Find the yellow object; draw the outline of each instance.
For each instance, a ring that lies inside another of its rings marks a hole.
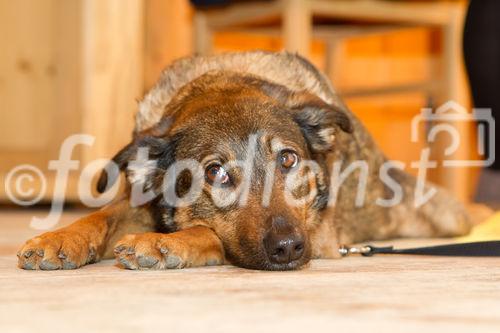
[[[461,242],[481,241],[494,240],[500,240],[500,212],[497,212],[486,220],[485,222],[479,224],[474,227],[469,235],[462,237],[456,238]]]

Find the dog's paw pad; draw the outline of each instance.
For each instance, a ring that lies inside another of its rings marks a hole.
[[[210,258],[209,260],[208,258],[206,265],[209,266],[213,266],[220,265],[222,263],[221,260],[214,258]]]
[[[137,257],[137,262],[140,267],[147,268],[153,268],[159,261],[159,259],[151,256],[144,256],[140,255],[142,256]]]
[[[34,253],[36,251],[32,250],[28,250],[22,254],[22,258],[23,257],[27,259],[31,257]]]
[[[20,263],[20,268],[27,270],[35,270],[36,268],[36,266],[34,262],[25,262],[21,264]]]
[[[180,257],[174,255],[170,255],[168,256],[167,256],[165,261],[167,269],[180,268],[182,261]]]
[[[56,270],[61,268],[61,266],[60,262],[53,261],[51,260],[45,259],[40,262],[39,267],[42,270]]]

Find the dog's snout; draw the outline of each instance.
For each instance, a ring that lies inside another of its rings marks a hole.
[[[282,217],[272,218],[271,227],[264,238],[264,246],[270,261],[279,264],[285,264],[301,258],[304,253],[304,248],[305,242],[303,236],[298,232],[288,223]]]
[[[271,235],[266,236],[265,244],[267,253],[269,258],[271,262],[275,263],[284,264],[291,262],[298,259],[302,257],[304,250],[304,243],[303,238],[296,234],[282,237],[280,236],[274,237]]]

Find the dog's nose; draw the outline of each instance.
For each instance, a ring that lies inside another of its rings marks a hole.
[[[301,258],[304,252],[304,239],[301,234],[297,232],[286,222],[282,218],[273,219],[272,226],[264,238],[264,246],[270,261],[274,263],[285,264]]]

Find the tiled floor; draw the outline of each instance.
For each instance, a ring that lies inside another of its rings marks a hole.
[[[38,233],[28,227],[30,216],[44,212],[1,211],[0,216],[0,332],[139,332],[144,331],[167,332],[188,331],[230,332],[255,331],[289,332],[293,331],[308,332],[323,330],[327,332],[468,332],[500,332],[500,258],[452,258],[401,256],[355,257],[338,260],[315,260],[308,268],[294,272],[265,272],[251,271],[228,266],[170,271],[126,271],[115,267],[112,260],[72,271],[24,271],[16,268],[15,252],[25,239]],[[66,223],[76,217],[79,213],[69,213],[64,216]],[[417,241],[402,241],[408,245]]]

